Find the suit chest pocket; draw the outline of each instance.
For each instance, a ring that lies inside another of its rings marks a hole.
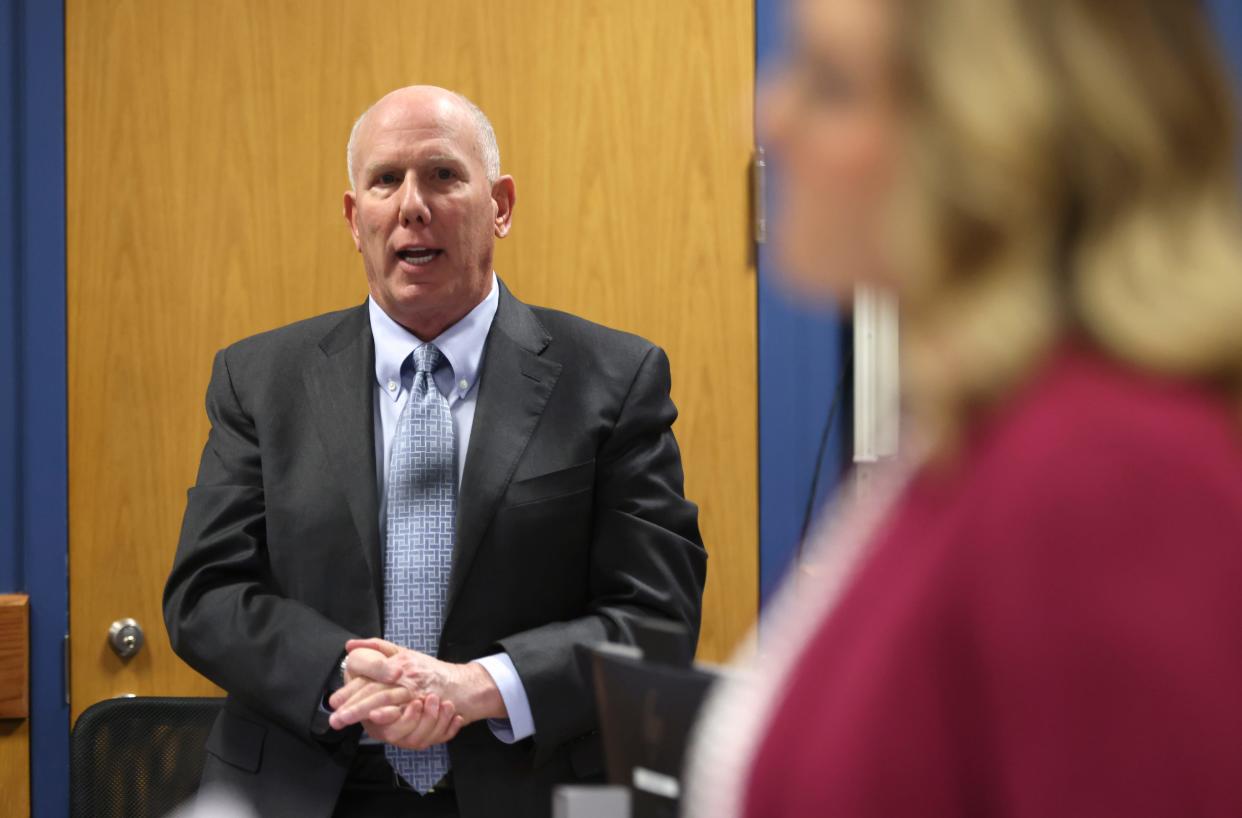
[[[595,460],[592,460],[563,469],[512,482],[505,495],[503,507],[508,508],[555,500],[591,491],[594,486]]]

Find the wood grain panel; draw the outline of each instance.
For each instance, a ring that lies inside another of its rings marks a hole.
[[[158,601],[206,430],[202,396],[214,350],[247,334],[364,300],[364,276],[340,216],[345,142],[355,115],[386,90],[416,81],[452,86],[475,99],[495,121],[506,169],[518,180],[514,233],[500,246],[496,268],[519,297],[642,334],[665,347],[671,358],[689,495],[703,506],[702,527],[712,557],[700,655],[721,660],[752,621],[757,607],[756,362],[755,283],[749,255],[746,168],[752,142],[753,10],[750,0],[679,0],[408,3],[148,0],[66,3],[70,410],[70,526],[73,711],[118,692],[205,694],[213,689],[173,659],[161,621]],[[145,626],[149,646],[127,664],[113,657],[103,640],[110,621],[132,615]]]
[[[0,809],[3,815],[13,818],[30,816],[30,779],[29,775],[30,719],[15,720],[0,720]]]
[[[30,815],[29,764],[29,600],[26,594],[1,594],[0,599],[0,802],[6,816],[26,816]]]
[[[29,600],[26,594],[0,594],[0,719],[26,719],[29,714]]]

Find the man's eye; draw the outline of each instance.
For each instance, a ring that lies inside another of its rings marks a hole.
[[[455,177],[455,173],[451,169],[445,168],[439,168],[435,170],[435,175],[438,180],[447,181]]]
[[[389,185],[394,184],[398,181],[396,173],[386,172],[379,175],[378,180],[380,184]]]

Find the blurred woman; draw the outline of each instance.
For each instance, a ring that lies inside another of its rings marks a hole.
[[[884,505],[854,510],[818,537],[818,575],[789,584],[776,605],[760,652],[708,704],[688,770],[687,812],[696,818],[803,816],[1242,816],[1242,224],[1232,96],[1200,3],[1191,0],[804,0],[796,3],[792,58],[771,89],[764,113],[765,140],[781,174],[778,249],[797,291],[843,300],[861,283],[894,289],[902,305],[903,374],[913,462]]]

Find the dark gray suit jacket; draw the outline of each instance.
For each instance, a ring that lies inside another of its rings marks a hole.
[[[460,807],[464,817],[549,815],[551,786],[599,776],[600,754],[591,694],[576,665],[573,646],[605,640],[629,642],[634,617],[659,617],[688,627],[687,655],[697,639],[706,561],[694,505],[684,498],[667,357],[649,342],[562,313],[526,306],[501,285],[499,307],[485,347],[476,411],[460,493],[455,551],[439,656],[460,663],[501,650],[510,654],[528,695],[536,730],[534,738],[505,746],[481,722],[465,728],[449,746]],[[205,779],[239,787],[265,816],[329,817],[357,747],[359,729],[338,733],[327,728],[318,707],[348,638],[381,634],[383,606],[374,434],[374,350],[366,304],[242,340],[217,354],[206,396],[211,427],[195,487],[190,489],[177,556],[163,596],[165,619],[173,647],[184,660],[228,692],[227,704],[209,739]]]

